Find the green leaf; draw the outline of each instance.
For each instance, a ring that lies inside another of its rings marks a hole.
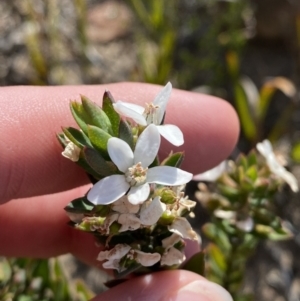
[[[118,138],[120,119],[121,119],[120,116],[115,110],[113,106],[114,100],[110,92],[109,91],[105,91],[103,98],[103,102],[102,107],[103,110],[106,114],[110,121],[112,129],[113,135]]]
[[[179,152],[172,154],[172,153],[160,164],[162,165],[169,166],[178,167],[180,166],[184,158],[184,152]]]
[[[299,142],[295,144],[292,149],[292,158],[295,162],[300,163],[300,142]]]
[[[119,128],[119,133],[118,137],[123,140],[130,146],[133,151],[134,147],[134,140],[131,128],[127,122],[121,119],[120,121]]]
[[[67,144],[64,133],[60,133],[56,135],[57,138],[59,142],[63,149],[65,148]]]
[[[90,125],[92,125],[100,128],[104,131],[108,133],[112,134],[112,127],[109,119],[102,109],[98,105],[94,103],[86,97],[82,95],[81,96],[82,104],[85,111],[89,117],[88,121],[86,122]]]
[[[87,133],[87,125],[89,118],[88,114],[85,111],[82,105],[82,104],[79,103],[75,101],[71,101],[70,104],[70,109],[73,116],[78,125],[86,135]]]
[[[230,252],[231,248],[232,248],[227,234],[222,230],[221,226],[211,223],[206,223],[202,228],[203,233],[211,240],[217,244],[218,246],[222,246],[222,251],[226,253]]]
[[[100,175],[104,177],[117,173],[117,169],[113,163],[111,162],[107,162],[101,155],[98,151],[92,148],[90,148],[86,147],[85,149],[84,147],[83,153],[87,163],[91,166],[90,167]]]
[[[95,149],[99,151],[102,156],[107,159],[109,158],[107,149],[107,145],[108,141],[112,136],[110,135],[102,129],[99,128],[95,126],[89,125],[88,128],[88,135],[91,142]]]
[[[251,114],[251,112],[249,108],[247,97],[240,83],[237,82],[234,86],[235,101],[236,107],[240,120],[243,131],[247,139],[254,142],[257,137],[257,131],[256,124],[254,118]]]
[[[1,287],[10,280],[11,276],[12,276],[12,271],[10,265],[8,261],[5,257],[0,257],[0,287]]]
[[[80,197],[70,202],[64,209],[65,211],[73,213],[89,213],[93,210],[94,206],[93,204],[88,201],[86,197]]]
[[[189,260],[185,262],[183,266],[180,268],[182,269],[190,271],[202,276],[205,276],[205,256],[204,252],[200,251],[192,256]]]
[[[95,181],[91,179],[90,179],[92,183],[98,182],[97,181],[104,177],[103,176],[99,174],[91,168],[89,164],[87,163],[85,158],[81,157],[80,157],[78,161],[75,163],[83,169],[88,173],[88,175],[92,176],[96,181]]]
[[[214,244],[210,244],[207,249],[207,251],[209,255],[211,260],[213,260],[219,269],[224,274],[227,268],[227,264],[226,259],[223,253],[218,246]]]
[[[71,127],[67,127],[62,129],[64,133],[70,141],[71,141],[76,145],[81,148],[85,146],[91,146],[91,144],[87,136],[81,131],[75,128]]]
[[[257,179],[258,175],[257,166],[254,165],[252,166],[246,171],[246,175],[254,182]]]

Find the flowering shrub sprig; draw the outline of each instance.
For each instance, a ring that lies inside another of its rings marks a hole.
[[[81,103],[72,101],[70,105],[71,111],[80,129],[65,127],[58,138],[64,149],[62,155],[76,163],[86,171],[94,185],[83,197],[74,200],[67,205],[65,209],[71,221],[71,225],[77,229],[94,234],[98,242],[104,245],[105,249],[100,252],[97,259],[103,262],[103,267],[107,269],[114,269],[117,275],[123,276],[132,271],[144,272],[161,269],[179,267],[185,259],[184,251],[185,239],[200,241],[198,237],[186,218],[196,204],[183,195],[184,186],[193,178],[191,174],[179,168],[184,156],[183,152],[172,153],[160,162],[158,155],[162,136],[176,146],[183,144],[183,135],[180,129],[174,125],[163,125],[167,103],[171,93],[172,86],[169,82],[151,104],[146,104],[146,108],[120,101],[116,102],[108,91],[104,93],[102,108],[85,97],[81,95]]]
[[[275,204],[274,200],[277,193],[286,182],[294,193],[299,191],[298,183],[295,177],[280,164],[275,155],[271,144],[267,139],[256,145],[257,150],[251,151],[247,156],[241,155],[234,161],[223,162],[218,166],[211,170],[194,177],[194,179],[207,182],[216,181],[208,186],[203,183],[199,183],[199,191],[195,194],[201,204],[207,209],[211,217],[211,221],[203,226],[203,233],[211,242],[207,248],[207,271],[206,275],[209,279],[219,283],[229,291],[235,300],[252,300],[251,296],[243,296],[240,290],[245,272],[245,262],[254,251],[259,241],[266,240],[283,240],[291,238],[293,234],[291,230],[278,214],[275,209]]]

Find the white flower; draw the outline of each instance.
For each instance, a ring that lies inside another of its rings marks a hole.
[[[176,146],[180,146],[184,143],[182,131],[175,125],[161,125],[164,117],[167,104],[171,93],[172,87],[170,81],[155,98],[153,103],[147,104],[145,108],[141,106],[125,102],[119,101],[113,105],[117,112],[124,116],[133,119],[137,123],[143,126],[148,126],[146,125],[152,124],[156,125],[159,132],[163,137],[171,143]]]
[[[157,154],[160,144],[160,135],[155,125],[150,124],[138,138],[134,152],[133,152],[128,144],[122,140],[114,137],[109,139],[108,144],[108,152],[111,159],[124,175],[113,175],[105,178],[96,183],[88,193],[87,197],[89,201],[96,205],[100,204],[105,205],[112,203],[127,193],[127,196],[130,203],[135,204],[143,203],[148,198],[150,191],[149,183],[154,183],[173,186],[185,184],[191,180],[193,175],[178,168],[167,166],[159,166],[147,169],[154,160]]]
[[[63,156],[71,160],[71,161],[76,162],[79,160],[80,151],[81,149],[72,142],[70,140],[62,153]]]
[[[272,146],[269,140],[265,140],[262,142],[257,144],[256,147],[259,152],[264,156],[271,171],[276,175],[281,178],[289,185],[293,192],[299,192],[298,183],[294,175],[286,170],[277,160],[275,154],[274,154]]]

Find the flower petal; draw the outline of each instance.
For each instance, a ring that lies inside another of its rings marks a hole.
[[[169,231],[170,231],[179,235],[184,238],[192,240],[198,240],[198,237],[195,231],[194,232],[190,224],[186,219],[186,218],[181,217],[177,217],[170,226],[168,226]]]
[[[101,180],[96,183],[87,194],[87,199],[95,205],[106,205],[111,203],[115,201],[124,195],[131,186],[126,182],[124,175],[112,175]]]
[[[135,254],[136,254],[135,260],[143,266],[149,267],[147,266],[152,266],[158,262],[161,258],[161,255],[158,253],[147,253],[137,250],[135,250]]]
[[[167,251],[169,252],[164,253],[161,259],[161,265],[173,266],[174,265],[179,265],[185,260],[185,256],[184,253],[173,247],[172,247]]]
[[[160,197],[155,197],[154,199],[143,203],[141,207],[140,214],[140,220],[143,225],[145,225],[150,226],[155,224],[159,219],[163,213],[166,209],[166,205],[164,203],[160,202]]]
[[[108,269],[117,269],[119,272],[120,270],[119,260],[110,260],[108,261],[107,261],[102,264],[103,268]]]
[[[293,192],[298,192],[299,190],[298,182],[294,175],[285,169],[277,160],[275,155],[273,151],[272,145],[269,140],[265,140],[262,142],[257,144],[256,147],[259,152],[264,156],[271,171],[279,177],[281,178],[289,185]]]
[[[192,174],[182,170],[178,168],[167,166],[159,166],[151,168],[150,168],[147,173],[147,182],[150,183],[155,183],[163,185],[170,185],[172,186],[185,184],[191,180],[193,176]]]
[[[98,256],[97,259],[101,261],[106,259],[107,260],[113,260],[120,259],[128,253],[131,248],[129,245],[125,244],[117,244],[114,248],[108,251],[101,251]]]
[[[179,235],[175,233],[172,233],[172,235],[162,240],[162,246],[167,250],[173,246],[178,242],[182,240],[182,237]]]
[[[135,205],[143,203],[148,197],[150,192],[150,187],[148,183],[146,183],[144,184],[139,186],[131,187],[130,191],[128,193],[128,200],[131,204]]]
[[[111,205],[112,210],[113,210],[119,213],[133,213],[133,214],[138,212],[140,208],[140,206],[138,205],[134,205],[129,202],[127,196],[124,196],[122,197]]]
[[[150,124],[142,133],[139,137],[137,141],[134,153],[134,162],[135,164],[141,162],[141,163],[144,168],[149,166],[154,160],[157,155],[160,145],[160,135],[158,131],[156,126],[154,124]]]
[[[118,169],[124,173],[128,170],[127,169],[133,165],[133,160],[134,156],[132,151],[130,147],[127,143],[122,140],[118,138],[113,137],[108,140],[108,142],[107,147],[109,155],[111,159],[115,164],[118,168]]]
[[[272,145],[269,140],[263,140],[263,142],[257,143],[256,147],[259,152],[266,158],[270,155],[274,155]]]
[[[124,213],[125,214],[121,214],[118,219],[118,223],[122,225],[118,232],[120,232],[129,231],[127,230],[133,231],[139,228],[140,228],[141,223],[139,219],[136,215]]]
[[[117,220],[119,216],[120,215],[116,213],[114,214],[109,214],[105,219],[103,226],[101,227],[103,231],[106,235],[109,235],[110,230],[110,226],[114,223],[113,222],[117,221]]]
[[[178,127],[174,125],[159,125],[161,126],[157,126],[157,128],[160,134],[168,141],[172,144],[176,146],[179,146],[183,144],[184,143],[183,134],[179,127]]]
[[[213,182],[217,180],[221,175],[222,173],[226,171],[227,165],[227,160],[223,161],[218,165],[211,169],[206,171],[206,172],[196,175],[193,178],[193,180],[198,181],[204,181]]]
[[[145,109],[141,106],[125,102],[119,101],[113,105],[115,110],[120,114],[124,116],[132,119],[137,123],[143,126],[147,126],[147,122],[144,116],[143,117],[143,113]]]
[[[250,217],[245,218],[247,219],[236,221],[236,227],[241,230],[245,232],[251,232],[253,230],[254,226],[254,222],[252,218],[252,217],[248,216]]]
[[[169,82],[168,82],[165,87],[161,90],[155,98],[153,102],[154,105],[158,105],[159,106],[158,115],[158,124],[161,124],[162,121],[165,113],[166,107],[172,91],[172,84]]]

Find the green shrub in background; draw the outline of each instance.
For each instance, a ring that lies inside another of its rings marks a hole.
[[[0,256],[0,300],[5,301],[60,301],[86,301],[91,299],[94,296],[81,280],[71,281],[65,274],[59,259],[54,258],[50,259],[8,259]]]

